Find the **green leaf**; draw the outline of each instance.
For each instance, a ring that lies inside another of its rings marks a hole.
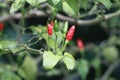
[[[23,80],[21,79],[20,78],[20,77],[11,71],[7,70],[2,74],[1,75],[0,80]]]
[[[75,16],[75,12],[74,11],[67,3],[68,2],[63,2],[63,11],[70,16]]]
[[[79,61],[79,62],[77,70],[78,70],[78,72],[80,75],[82,79],[82,80],[86,80],[86,77],[89,71],[88,62],[86,60],[82,59]]]
[[[75,65],[75,59],[74,58],[70,53],[66,52],[64,54],[63,60],[68,70],[73,69]]]
[[[58,10],[62,10],[63,6],[62,5],[62,0],[47,0],[47,1],[50,5]]]
[[[81,7],[85,9],[87,9],[88,5],[88,0],[78,0],[80,4],[80,8]]]
[[[112,2],[109,0],[97,0],[97,1],[102,3],[107,9],[110,9],[112,5]]]
[[[14,52],[15,49],[17,45],[17,42],[15,41],[11,41],[3,40],[5,41],[0,41],[0,52],[4,52],[2,53],[9,51],[9,50],[13,52]]]
[[[43,56],[43,67],[46,69],[50,69],[54,67],[62,57],[61,55],[56,55],[49,51],[44,51]]]
[[[32,26],[34,25],[30,26],[31,31],[32,29],[33,34],[38,34],[39,35],[44,34],[42,33],[47,33],[46,27],[44,26],[39,25],[37,26]],[[42,36],[40,36],[40,37],[41,37]]]
[[[54,33],[53,32],[52,36],[48,36],[48,34],[43,34],[43,37],[46,41],[49,47],[53,48],[54,50],[55,45],[56,37]]]
[[[99,58],[96,58],[92,60],[92,64],[95,69],[98,69],[99,68],[101,63]]]
[[[50,77],[54,76],[59,75],[61,74],[61,70],[60,69],[56,69],[54,68],[48,71],[47,72],[47,76],[52,76]]]
[[[77,17],[79,12],[79,7],[76,0],[65,0],[70,7],[71,7],[75,14],[75,17]]]
[[[25,71],[21,68],[20,67],[17,71],[20,76],[25,79],[27,78]]]
[[[42,3],[48,1],[46,0],[37,0],[38,3]]]
[[[100,70],[101,62],[99,58],[97,57],[95,57],[92,61],[91,63],[95,69],[96,73],[96,77],[99,77],[100,75]]]
[[[11,41],[3,40],[5,41],[0,41],[0,42],[2,49],[12,49],[16,47],[17,43],[16,41]]]
[[[35,79],[37,75],[37,70],[38,72],[37,67],[37,65],[33,58],[30,56],[26,56],[23,63],[20,68],[23,70],[24,70],[25,75],[24,76],[26,75],[26,80],[35,80]],[[22,74],[22,76],[23,76],[23,75]]]
[[[116,47],[112,46],[105,46],[105,48],[103,50],[103,54],[106,59],[111,62],[115,61],[118,57],[119,53],[118,55],[118,49],[117,51]]]
[[[38,5],[37,4],[37,0],[26,0],[26,2],[27,2],[32,6]]]
[[[62,55],[62,52],[60,48],[58,48],[57,47],[56,52],[58,55]]]
[[[25,0],[15,0],[14,4],[13,2],[10,9],[10,13],[12,13],[16,11],[24,4]]]

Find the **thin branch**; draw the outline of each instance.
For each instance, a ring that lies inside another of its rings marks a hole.
[[[103,75],[101,79],[99,80],[108,80],[108,79],[110,75],[117,66],[119,65],[120,61],[120,60],[117,60],[117,61],[113,63]]]
[[[56,15],[56,18],[59,20],[63,21],[67,21],[72,24],[83,25],[81,26],[87,25],[91,25],[96,24],[102,21],[107,20],[114,17],[119,16],[120,16],[120,10],[117,11],[112,13],[106,14],[104,16],[105,19],[102,18],[102,16],[97,17],[93,19],[87,20],[82,20],[78,19],[76,22],[76,19],[71,17],[65,16],[59,13]],[[25,18],[36,17],[34,16],[41,17],[48,17],[48,14],[43,11],[35,9],[31,10],[27,13],[25,14]],[[22,14],[20,13],[15,13],[13,14],[12,14],[4,16],[0,16],[0,22],[7,21],[13,19],[21,19],[22,18]]]
[[[15,54],[16,54],[26,51],[30,51],[35,52],[41,54],[43,54],[43,48],[42,48],[39,50],[31,48],[26,45],[21,45],[23,48],[24,46],[24,48],[14,53]]]

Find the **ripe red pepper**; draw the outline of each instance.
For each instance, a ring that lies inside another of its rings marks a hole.
[[[84,46],[83,42],[79,37],[76,42],[78,47],[80,50],[80,51],[84,50]]]
[[[0,23],[0,31],[2,31],[4,27],[4,24],[2,23]]]
[[[48,35],[52,35],[53,29],[53,25],[49,24],[48,25],[47,27]]]
[[[75,26],[73,25],[69,30],[67,33],[66,38],[66,40],[70,41],[72,38],[74,34],[75,30]]]

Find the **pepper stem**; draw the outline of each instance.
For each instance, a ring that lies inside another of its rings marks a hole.
[[[66,46],[69,42],[68,40],[65,40],[65,43],[63,47],[62,48],[62,53],[64,51]]]

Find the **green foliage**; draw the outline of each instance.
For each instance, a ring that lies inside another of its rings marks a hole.
[[[101,64],[101,59],[100,61],[99,57],[95,57],[92,61],[91,63],[92,65],[95,69],[96,73],[96,77],[99,77],[100,76]]]
[[[52,68],[54,69],[49,70],[47,73],[48,76],[58,75],[62,74],[61,73],[60,69]]]
[[[80,75],[82,79],[82,80],[86,80],[87,75],[89,71],[89,68],[88,61],[87,61],[84,59],[80,59],[78,65],[78,69],[77,67],[78,72]]]
[[[10,12],[11,13],[15,12],[24,5],[25,0],[15,0],[15,2],[11,5]]]
[[[37,0],[37,1],[39,4],[47,1],[48,0]]]
[[[5,41],[0,41],[0,55],[2,55],[2,54],[7,52],[10,51],[14,52],[17,45],[17,42],[16,41],[12,41],[4,40]]]
[[[43,54],[43,67],[46,69],[50,69],[54,67],[58,62],[58,61],[63,60],[63,61],[65,64],[68,70],[71,69],[73,69],[75,65],[75,60],[71,54],[66,52],[64,54],[64,56],[63,56],[59,54],[53,54],[53,53],[49,51],[45,51]]]
[[[19,68],[17,72],[18,72],[18,73],[22,78],[27,79],[27,76],[25,72],[22,68]]]
[[[8,70],[4,71],[6,72],[3,72],[0,78],[0,80],[21,80],[21,78],[13,72]]]
[[[76,1],[74,0],[68,1],[70,0],[65,0],[67,1],[63,2],[63,8],[64,12],[65,12],[70,16],[78,17],[76,16],[78,16],[79,8]],[[75,5],[77,6],[74,6]]]
[[[19,75],[26,79],[27,80],[35,80],[37,73],[38,69],[37,71],[37,65],[33,58],[30,56],[26,56],[23,63],[22,64],[20,68],[19,70],[18,68],[18,71]]]
[[[90,0],[78,0],[79,4],[80,2],[80,7],[84,8],[86,10],[88,7],[88,1]]]
[[[63,2],[63,8],[64,12],[68,14],[70,16],[74,16],[75,14],[75,13],[71,7],[66,3],[68,2]]]
[[[75,60],[71,54],[67,52],[65,52],[64,55],[63,60],[68,70],[71,69],[73,69],[75,65]]]
[[[48,3],[54,8],[58,10],[62,10],[63,8],[62,4],[62,0],[47,0]]]
[[[74,12],[76,17],[78,16],[79,8],[76,0],[65,0],[70,7],[71,7]]]
[[[37,0],[26,0],[26,2],[28,2],[31,6],[35,6],[37,4]]]
[[[49,51],[45,51],[43,54],[43,67],[46,69],[50,69],[54,67],[62,57],[61,55],[56,55]]]
[[[112,5],[112,2],[109,0],[96,0],[102,3],[107,9],[110,9]]]
[[[116,47],[112,46],[107,46],[109,47],[105,47],[103,50],[103,54],[106,59],[111,62],[116,61],[114,60],[118,59],[118,49],[117,51]]]

